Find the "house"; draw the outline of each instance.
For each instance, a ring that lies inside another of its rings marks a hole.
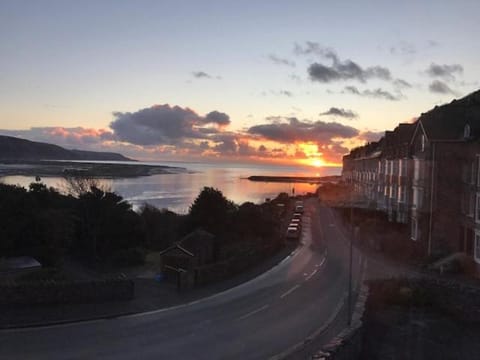
[[[189,234],[160,253],[161,259],[162,272],[169,281],[176,282],[180,289],[193,287],[196,283],[195,276],[195,272],[198,267],[214,262],[215,239],[213,235],[201,229],[197,229]]]
[[[438,106],[422,115],[412,124],[401,124],[392,131],[387,131],[382,139],[353,150],[343,158],[344,168],[342,174],[344,181],[350,184],[356,198],[365,199],[375,204],[376,209],[385,213],[390,221],[408,225],[408,238],[423,255],[444,255],[457,252],[463,252],[472,258],[480,271],[480,90],[463,98],[442,106]],[[372,187],[377,190],[372,193]]]

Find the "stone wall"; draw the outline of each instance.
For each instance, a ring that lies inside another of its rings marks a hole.
[[[67,282],[68,281],[48,281],[48,280],[25,283],[19,283],[15,281],[10,281],[0,284],[0,305],[19,305],[42,304],[61,304],[90,303],[131,300],[134,296],[134,281],[122,277],[118,278],[103,280]]]
[[[368,298],[368,286],[364,284],[361,288],[353,311],[351,325],[346,328],[319,351],[312,356],[311,359],[338,360],[349,360],[358,358],[361,352],[362,347],[363,327],[363,320],[366,302]]]

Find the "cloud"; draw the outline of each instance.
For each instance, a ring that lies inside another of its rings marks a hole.
[[[268,57],[268,59],[277,65],[282,65],[291,67],[295,67],[296,65],[294,61],[284,58],[279,57],[273,54],[269,54]]]
[[[398,44],[398,45],[390,47],[390,53],[394,55],[398,54],[400,55],[409,56],[413,55],[417,53],[417,50],[414,44],[407,42],[403,41]]]
[[[341,108],[331,107],[328,111],[318,114],[321,116],[336,116],[351,119],[357,118],[358,116],[356,113],[351,110]]]
[[[308,73],[312,81],[326,83],[343,80],[357,80],[363,83],[370,79],[390,80],[391,76],[390,71],[384,67],[378,66],[363,68],[351,60],[346,60],[346,61],[334,63],[330,66],[319,63],[313,63],[308,68]]]
[[[203,117],[199,115],[191,109],[165,104],[166,105],[158,105],[136,111],[132,113],[128,112],[113,112],[115,119],[110,123],[110,127],[119,140],[129,142],[133,144],[142,145],[175,144],[181,140],[186,138],[201,139],[205,138],[205,133],[200,129],[207,125],[211,125],[224,126],[230,123],[228,115],[217,111],[213,111]]]
[[[358,137],[359,140],[363,140],[368,142],[372,142],[377,141],[383,136],[384,136],[384,131],[377,131],[379,132],[373,131],[362,131]]]
[[[362,91],[358,90],[358,88],[354,86],[347,86],[343,89],[342,93],[351,94],[360,96],[387,100],[394,101],[400,100],[401,96],[402,95],[394,95],[387,91],[380,88],[374,89],[375,90],[366,89]]]
[[[213,123],[219,125],[225,126],[230,124],[230,119],[228,115],[224,113],[216,111],[212,111],[205,116],[205,123]]]
[[[451,89],[447,84],[439,80],[435,80],[430,83],[429,88],[430,92],[434,93],[443,94],[451,94],[456,95],[456,92]]]
[[[450,64],[452,65],[445,64],[441,65],[433,63],[427,68],[426,73],[431,77],[439,77],[446,81],[456,81],[455,75],[459,75],[463,74],[463,66],[459,64]]]
[[[410,88],[413,86],[408,82],[402,79],[395,79],[393,82],[393,84],[397,89]]]
[[[202,79],[200,78],[209,79],[216,79],[218,80],[222,78],[219,76],[214,76],[203,71],[195,71],[191,73],[195,78]]]
[[[311,80],[317,82],[326,83],[344,80],[357,80],[363,83],[370,79],[391,80],[391,73],[386,67],[378,66],[372,66],[364,68],[352,60],[348,59],[342,61],[334,50],[328,47],[324,47],[317,43],[307,41],[304,46],[297,43],[294,46],[294,53],[298,55],[317,55],[331,61],[331,65],[327,65],[317,62],[312,63],[308,68],[308,73]]]
[[[34,141],[54,143],[60,146],[65,147],[70,149],[75,148],[84,148],[89,149],[105,141],[113,141],[117,138],[111,131],[103,129],[97,129],[78,127],[73,127],[69,128],[63,127],[34,127],[24,130],[0,130],[0,134],[9,136],[18,137]]]
[[[290,118],[284,118],[280,123],[279,121],[272,123],[256,125],[249,128],[247,132],[252,135],[268,140],[290,144],[301,142],[318,142],[323,143],[332,141],[335,138],[351,138],[358,135],[358,129],[335,122],[329,122],[317,121],[313,122],[305,120],[301,121],[296,118],[292,117]]]

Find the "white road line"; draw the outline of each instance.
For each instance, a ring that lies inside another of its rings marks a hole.
[[[317,273],[318,269],[315,269],[312,273],[305,278],[305,281],[308,281],[310,279]]]
[[[255,310],[240,317],[236,320],[243,320],[251,316],[268,308],[270,306],[267,304]]]
[[[294,286],[290,289],[281,295],[280,298],[283,298],[287,296],[294,291],[300,287],[300,285],[298,284]]]

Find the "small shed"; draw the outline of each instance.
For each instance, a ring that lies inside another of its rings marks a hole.
[[[162,267],[162,272],[168,281],[176,282],[180,289],[193,286],[195,282],[195,269],[200,266],[210,263],[214,261],[214,235],[200,229],[192,232],[166,249],[160,252]]]
[[[0,258],[0,276],[12,278],[18,275],[38,270],[42,268],[42,265],[35,258],[28,256],[21,256],[17,257]]]

